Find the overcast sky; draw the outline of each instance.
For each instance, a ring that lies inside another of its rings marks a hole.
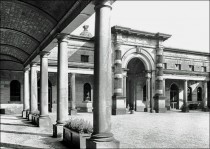
[[[196,51],[200,51],[209,52],[209,1],[116,1],[113,5],[111,22],[111,26],[118,25],[144,31],[153,32],[160,32],[173,35],[167,40],[164,45],[169,47],[173,47],[192,50]],[[77,29],[72,34],[80,34],[83,30],[82,26],[85,24],[90,26],[89,30],[94,36],[95,15],[93,15]]]

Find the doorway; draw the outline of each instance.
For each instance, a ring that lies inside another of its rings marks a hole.
[[[143,62],[138,58],[134,58],[130,60],[127,66],[128,71],[127,74],[128,76],[126,80],[126,96],[127,94],[126,102],[126,108],[137,111],[144,111],[145,106],[144,101],[144,96],[143,87],[145,84],[145,67]]]
[[[179,109],[179,89],[177,85],[176,84],[172,84],[170,88],[170,105],[171,109]]]

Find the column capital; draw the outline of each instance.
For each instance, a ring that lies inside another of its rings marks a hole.
[[[124,43],[122,40],[116,40],[112,41],[114,45],[120,45]]]
[[[95,10],[103,7],[110,7],[108,8],[112,9],[112,6],[111,6],[114,1],[115,0],[95,0],[94,2],[95,6],[94,10],[95,8]]]
[[[29,67],[25,67],[24,70],[24,72],[29,71],[31,69]]]
[[[37,66],[37,62],[31,62],[30,67],[36,67]]]
[[[145,77],[147,78],[151,78],[151,74],[150,73],[146,73]]]
[[[76,74],[71,72],[70,75],[74,75]]]
[[[58,33],[56,37],[59,43],[60,42],[68,42],[67,37],[70,35],[66,33]]]
[[[39,53],[41,57],[48,57],[50,53],[51,52],[46,51],[42,51]]]

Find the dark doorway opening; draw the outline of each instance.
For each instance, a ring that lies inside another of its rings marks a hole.
[[[10,101],[21,101],[21,94],[20,96],[21,90],[21,86],[19,81],[15,80],[13,80],[12,82],[11,80],[10,87]]]
[[[179,89],[177,85],[176,84],[172,84],[170,88],[170,105],[171,109],[179,109]]]

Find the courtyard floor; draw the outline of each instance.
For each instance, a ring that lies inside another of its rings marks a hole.
[[[209,148],[209,112],[193,111],[188,112],[190,113],[183,113],[179,111],[171,111],[166,113],[152,113],[136,112],[133,114],[129,114],[116,116],[112,116],[112,131],[116,139],[120,141],[120,147],[123,148]],[[28,121],[21,118],[21,115],[0,115],[0,134],[1,148],[31,148],[29,149],[38,148],[66,148],[63,144],[61,138],[52,138],[52,127],[47,129],[39,128],[33,125]],[[72,118],[82,118],[92,122],[92,113],[79,113]],[[55,113],[51,113],[50,116],[52,121],[55,123],[56,117]]]

